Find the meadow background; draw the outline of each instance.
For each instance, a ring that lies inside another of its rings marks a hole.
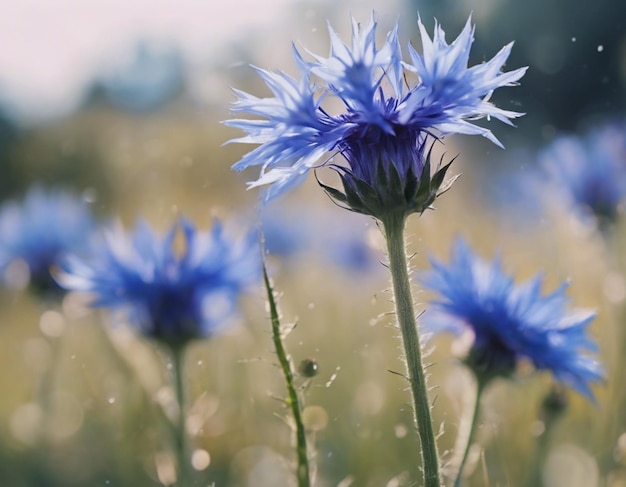
[[[249,64],[293,72],[291,40],[321,54],[327,50],[326,18],[348,40],[351,15],[366,23],[373,9],[383,34],[398,20],[403,47],[411,38],[418,49],[417,10],[430,33],[436,16],[452,41],[471,12],[476,31],[471,63],[491,58],[504,43],[516,40],[507,68],[530,67],[519,88],[499,90],[498,106],[528,113],[513,127],[491,126],[507,150],[467,137],[449,137],[444,152],[459,156],[450,172],[462,174],[449,193],[437,200],[437,210],[410,219],[408,234],[414,269],[427,269],[429,255],[447,260],[454,237],[463,236],[487,259],[499,251],[505,268],[522,280],[543,271],[548,291],[567,279],[573,304],[599,313],[591,328],[608,378],[595,389],[595,405],[571,391],[565,414],[559,419],[544,453],[543,480],[546,487],[626,487],[625,330],[626,227],[620,218],[608,234],[570,209],[549,186],[536,190],[537,152],[561,133],[581,134],[606,119],[623,119],[626,105],[626,2],[567,0],[325,1],[140,1],[4,0],[0,5],[0,199],[20,199],[32,184],[68,189],[82,196],[102,219],[119,219],[129,227],[140,217],[164,231],[182,214],[205,229],[216,216],[244,229],[264,220],[270,246],[269,269],[279,293],[284,325],[297,324],[286,340],[294,362],[314,358],[320,371],[312,380],[298,379],[305,391],[305,420],[315,447],[316,487],[397,487],[415,485],[419,466],[414,464],[416,440],[404,381],[389,371],[402,371],[380,235],[370,219],[337,209],[312,179],[288,196],[259,210],[257,193],[244,187],[256,174],[237,174],[229,169],[248,147],[222,144],[239,133],[219,123],[228,118],[233,86],[258,95],[266,92]],[[0,486],[159,486],[170,482],[168,430],[160,409],[172,399],[168,366],[159,348],[122,327],[111,328],[108,314],[87,309],[79,296],[67,295],[61,303],[46,301],[21,289],[0,290]],[[293,455],[287,409],[278,399],[286,395],[272,347],[262,287],[244,301],[240,316],[224,334],[191,345],[186,365],[190,394],[188,428],[193,439],[197,486],[278,487],[291,485]],[[525,486],[542,432],[541,403],[551,384],[549,375],[521,370],[514,381],[495,381],[485,394],[477,447],[472,451],[472,486]],[[436,427],[442,425],[439,448],[450,459],[461,413],[474,392],[470,376],[453,357],[456,345],[449,337],[435,337],[430,355]],[[426,310],[430,295],[418,292],[419,310]],[[332,173],[321,171],[317,175],[332,182]]]

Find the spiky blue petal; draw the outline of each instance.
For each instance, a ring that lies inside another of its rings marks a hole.
[[[445,264],[432,259],[432,270],[423,274],[420,279],[427,289],[434,291],[441,296],[431,304],[433,308],[426,313],[426,320],[434,331],[440,330],[458,332],[469,330],[475,335],[468,361],[477,374],[495,375],[511,373],[520,358],[528,360],[537,368],[550,370],[558,380],[566,383],[588,397],[593,397],[588,383],[600,380],[603,375],[602,368],[594,358],[584,354],[585,350],[594,351],[598,348],[588,336],[586,328],[595,316],[592,312],[566,309],[570,299],[565,294],[566,286],[562,286],[550,294],[542,295],[542,280],[539,276],[521,285],[516,285],[512,277],[505,274],[498,259],[490,263],[478,258],[462,240],[458,240],[454,247],[450,264]]]
[[[493,117],[506,123],[522,114],[500,109],[488,101],[491,94],[497,88],[514,85],[524,74],[525,68],[503,73],[502,69],[512,45],[505,46],[491,61],[468,68],[468,59],[474,31],[469,20],[457,39],[448,46],[443,29],[436,23],[433,39],[429,37],[420,19],[419,25],[424,51],[422,56],[409,46],[411,63],[403,62],[396,26],[390,31],[381,47],[376,46],[376,21],[372,18],[364,28],[352,19],[352,45],[345,45],[329,25],[331,49],[328,58],[311,53],[314,61],[306,62],[298,51],[293,50],[300,77],[294,79],[286,74],[257,70],[274,96],[261,99],[237,90],[238,99],[233,106],[233,112],[259,116],[254,120],[238,119],[227,121],[227,125],[242,129],[247,135],[232,142],[260,144],[232,167],[237,170],[261,165],[261,176],[249,186],[270,185],[267,200],[300,184],[312,167],[332,161],[332,167],[376,189],[379,163],[387,172],[392,164],[401,178],[419,180],[425,160],[423,150],[428,138],[457,133],[481,135],[500,145],[490,130],[474,124],[474,120]],[[413,87],[405,86],[412,72],[419,78]],[[419,181],[405,182],[404,186],[415,186]],[[333,156],[341,155],[343,163]]]
[[[65,263],[59,281],[66,289],[89,292],[94,295],[93,306],[126,311],[129,322],[144,334],[168,343],[184,343],[191,339],[209,336],[218,330],[235,311],[240,294],[260,279],[260,254],[256,235],[252,233],[238,240],[226,236],[220,223],[216,221],[209,232],[200,232],[188,221],[182,220],[161,237],[157,236],[144,221],[140,222],[129,236],[119,225],[106,234],[106,242],[88,261],[70,257]],[[185,248],[181,253],[174,250],[174,240],[178,232],[182,233]]]

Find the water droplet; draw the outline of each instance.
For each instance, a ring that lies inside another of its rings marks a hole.
[[[211,462],[211,458],[209,452],[202,449],[198,449],[193,452],[191,460],[192,465],[195,470],[200,471],[205,470],[209,466]]]
[[[302,376],[307,378],[311,378],[317,375],[319,371],[319,367],[317,361],[312,358],[306,358],[301,361],[298,367],[298,371]]]
[[[399,423],[394,428],[394,432],[396,437],[399,438],[405,438],[408,433],[408,429],[405,424]]]
[[[40,318],[39,325],[40,329],[45,336],[52,338],[57,338],[61,336],[65,330],[65,322],[64,318],[60,313],[56,311],[48,310],[43,313]]]
[[[598,45],[597,50],[599,52],[603,52],[604,48],[604,46],[602,45]]]
[[[330,387],[337,377],[337,374],[341,367],[339,366],[338,366],[335,371],[336,372],[332,374],[329,379],[325,384],[326,389],[327,388]]]
[[[576,42],[576,37],[572,37],[571,40],[571,42]]]

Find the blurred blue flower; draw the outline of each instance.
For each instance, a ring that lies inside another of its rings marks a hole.
[[[556,139],[540,153],[539,159],[544,169],[548,171],[553,182],[558,186],[565,197],[576,210],[582,213],[593,214],[603,223],[614,221],[620,212],[620,206],[626,194],[626,125],[615,123],[598,127],[582,137],[572,136],[562,136]]]
[[[91,306],[121,310],[127,313],[129,323],[145,335],[174,346],[184,344],[193,339],[210,336],[221,328],[234,313],[240,294],[260,279],[261,265],[257,234],[251,233],[238,240],[226,237],[221,223],[215,222],[210,232],[198,232],[189,221],[184,220],[176,224],[161,238],[157,237],[145,222],[140,222],[129,236],[119,226],[106,234],[106,243],[88,260],[68,258],[58,281],[67,289],[90,292],[95,296]],[[180,230],[184,241],[184,251],[175,252],[174,240]]]
[[[263,207],[261,214],[261,229],[264,239],[264,248],[269,254],[286,259],[293,259],[297,265],[302,265],[303,255],[311,252],[332,266],[350,272],[371,272],[374,267],[378,268],[382,256],[368,240],[368,228],[372,221],[356,221],[352,219],[344,221],[318,208],[268,205]],[[328,226],[332,220],[332,229]]]
[[[490,130],[474,124],[475,120],[493,117],[510,124],[510,119],[522,114],[501,109],[487,101],[492,92],[499,87],[515,85],[527,68],[506,72],[501,71],[513,44],[506,45],[491,61],[467,68],[474,30],[469,20],[455,42],[447,45],[443,31],[437,23],[432,41],[419,20],[423,49],[422,56],[409,46],[410,62],[404,62],[395,26],[380,49],[375,46],[376,22],[372,19],[364,29],[353,19],[352,47],[345,46],[330,26],[331,51],[329,58],[313,55],[314,61],[308,63],[294,47],[294,56],[299,72],[297,80],[284,73],[256,69],[275,96],[263,99],[235,89],[238,99],[232,107],[233,112],[255,115],[261,119],[232,119],[225,124],[242,130],[248,134],[231,142],[260,144],[232,167],[237,170],[261,165],[261,176],[249,186],[270,185],[265,196],[268,200],[298,185],[319,161],[337,170],[341,176],[345,193],[325,187],[332,196],[361,213],[372,214],[396,204],[407,207],[408,212],[422,212],[434,199],[445,174],[445,170],[431,181],[430,166],[426,174],[428,142],[447,134],[479,134],[500,145]],[[332,162],[336,155],[342,156],[348,165]],[[413,87],[407,86],[407,79],[412,79],[419,78]]]
[[[382,254],[376,252],[374,248],[368,242],[364,227],[361,231],[351,228],[337,234],[327,235],[323,245],[326,254],[331,263],[348,271],[357,273],[361,272],[370,276],[373,267],[384,268],[379,265],[382,258]]]
[[[475,255],[462,240],[458,240],[453,250],[451,263],[448,265],[432,260],[433,269],[423,274],[421,280],[425,287],[440,294],[440,298],[432,303],[433,308],[425,314],[426,324],[434,331],[450,331],[456,333],[470,331],[474,336],[466,362],[481,381],[500,375],[509,376],[521,359],[529,360],[536,368],[550,370],[558,380],[566,383],[587,396],[593,397],[588,382],[601,380],[603,373],[602,368],[596,360],[580,353],[586,349],[594,352],[597,348],[586,334],[586,327],[595,317],[594,313],[579,310],[569,311],[565,307],[569,300],[565,294],[565,285],[545,296],[541,294],[542,278],[538,276],[523,284],[516,285],[511,277],[504,274],[498,259],[491,263],[482,260]]]
[[[310,214],[306,214],[306,209],[300,208],[294,211],[294,208],[272,207],[270,211],[264,209],[270,207],[265,207],[260,216],[260,226],[263,237],[264,248],[269,254],[286,259],[296,258],[301,254],[309,250],[313,245],[312,239],[315,235],[315,231],[312,227],[314,226],[310,220]]]
[[[45,293],[61,291],[49,272],[53,267],[57,266],[66,254],[85,251],[96,228],[96,224],[88,206],[84,201],[69,193],[61,190],[47,190],[39,186],[34,186],[27,193],[22,201],[9,201],[0,206],[0,270],[7,285],[11,287],[24,287],[28,285],[31,290]]]

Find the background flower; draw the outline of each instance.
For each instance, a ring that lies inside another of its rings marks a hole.
[[[321,262],[349,273],[352,272],[361,274],[364,279],[366,275],[376,276],[384,268],[380,264],[382,253],[373,240],[379,234],[373,221],[362,217],[358,219],[351,215],[337,216],[334,207],[323,210],[297,205],[290,206],[272,204],[261,207],[260,215],[260,225],[264,240],[264,249],[270,254],[292,262],[295,268],[305,269],[306,262],[314,261],[316,266]],[[332,221],[332,227],[328,226]]]
[[[626,194],[626,125],[622,123],[606,123],[595,127],[583,136],[561,135],[540,152],[539,159],[545,171],[549,173],[553,184],[574,210],[581,214],[592,214],[603,222],[615,221],[621,209],[621,204]]]
[[[438,293],[440,297],[433,302],[425,317],[433,330],[460,332],[468,330],[473,334],[473,340],[466,361],[480,380],[499,375],[507,376],[512,373],[520,360],[527,359],[537,368],[550,370],[557,379],[566,383],[591,398],[590,382],[601,380],[603,373],[601,367],[595,359],[582,354],[583,350],[595,350],[596,346],[586,334],[586,326],[595,318],[593,313],[581,311],[569,311],[566,307],[568,301],[564,285],[548,295],[541,295],[542,278],[538,276],[523,284],[518,285],[502,271],[499,259],[489,263],[477,257],[461,239],[456,241],[449,266],[432,259],[433,270],[423,274],[421,281],[427,288]]]
[[[147,336],[172,344],[185,343],[192,339],[210,336],[226,324],[226,320],[234,313],[240,294],[260,279],[260,254],[256,235],[252,233],[239,240],[228,238],[219,222],[215,222],[210,232],[198,232],[189,221],[183,220],[171,228],[163,238],[157,237],[145,222],[140,222],[129,236],[119,226],[106,235],[106,243],[88,260],[68,259],[60,279],[62,285],[70,290],[87,291],[94,294],[93,306],[124,310],[131,325]],[[174,240],[179,229],[184,239],[184,250],[178,254],[175,250]]]
[[[15,200],[4,203],[0,209],[0,270],[7,285],[13,287],[21,287],[29,284],[32,289],[43,291],[55,291],[60,290],[49,273],[52,267],[58,265],[65,255],[85,251],[96,227],[96,223],[86,202],[71,193],[56,189],[45,189],[40,186],[34,186],[27,193],[22,201]]]

